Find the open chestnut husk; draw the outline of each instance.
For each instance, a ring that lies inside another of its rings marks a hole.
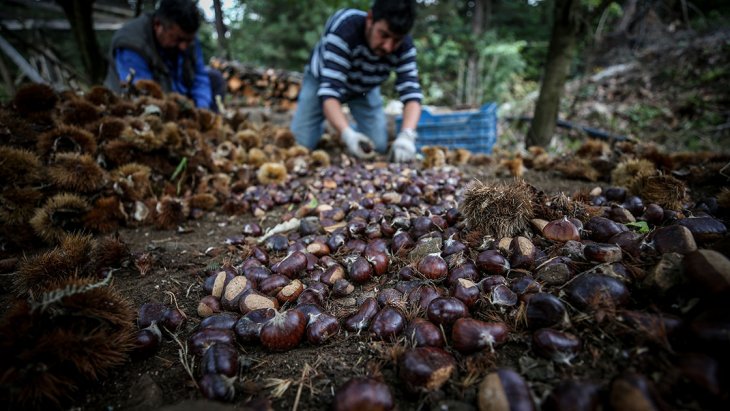
[[[399,358],[399,377],[405,384],[407,389],[412,392],[426,391],[428,392],[438,390],[451,376],[456,367],[456,361],[453,356],[441,348],[433,347],[417,347],[406,350]]]
[[[508,328],[504,323],[496,322],[486,322],[470,318],[460,318],[454,323],[451,334],[453,347],[458,351],[466,354],[480,351],[488,347],[494,353],[494,347],[505,342],[508,336]]]
[[[347,382],[343,385],[337,388],[333,401],[332,407],[334,411],[367,410],[378,410],[387,411],[394,408],[394,400],[390,389],[387,384],[370,377],[355,377]]]
[[[305,333],[307,322],[306,316],[297,310],[290,310],[283,312],[277,312],[272,319],[267,322],[262,326],[259,338],[263,346],[270,351],[287,351],[299,345]]]

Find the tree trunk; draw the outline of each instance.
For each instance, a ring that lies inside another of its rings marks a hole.
[[[480,93],[480,89],[483,85],[481,81],[481,72],[479,63],[479,55],[478,50],[473,50],[469,56],[467,65],[466,88],[466,99],[465,103],[469,106],[476,106],[479,104],[478,97]],[[484,31],[485,17],[485,12],[491,0],[475,0],[471,24],[471,33],[475,40],[481,37]]]
[[[226,59],[230,59],[230,54],[228,48],[226,35],[227,31],[223,18],[223,13],[222,9],[221,0],[214,0],[213,5],[214,3],[215,24],[217,35],[217,41],[220,55]]]
[[[526,145],[548,146],[554,131],[559,110],[560,102],[564,89],[565,82],[576,46],[577,36],[580,30],[580,0],[555,0],[553,26],[545,69],[539,96],[530,128],[527,135]]]
[[[78,45],[82,61],[89,79],[92,84],[98,84],[102,82],[105,75],[107,62],[101,52],[98,44],[93,26],[92,12],[94,0],[58,0],[71,26],[71,29]]]

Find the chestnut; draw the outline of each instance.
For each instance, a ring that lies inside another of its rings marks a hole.
[[[497,250],[485,250],[478,254],[475,261],[476,265],[482,272],[492,275],[501,275],[509,271],[510,265],[507,259]]]
[[[303,304],[300,304],[293,308],[306,316],[307,320],[307,324],[310,324],[315,318],[324,313],[324,309],[320,305],[311,303],[307,303]]]
[[[338,333],[340,329],[339,321],[333,315],[326,313],[320,313],[310,318],[309,323],[306,328],[306,336],[307,340],[310,344],[319,345],[323,344]]]
[[[503,343],[507,340],[508,334],[508,328],[504,323],[498,322],[486,322],[470,318],[461,318],[454,322],[451,335],[454,348],[458,351],[466,354],[480,351],[488,347],[494,353],[494,347]]]
[[[161,303],[146,303],[141,305],[138,311],[137,325],[141,329],[149,327],[153,322],[159,325],[163,318],[165,313],[168,309],[168,307]]]
[[[346,330],[353,332],[362,330],[368,328],[372,319],[378,311],[378,305],[376,299],[372,297],[367,297],[361,304],[357,311],[346,319],[343,325]]]
[[[388,270],[390,259],[385,251],[375,250],[368,252],[367,248],[364,253],[364,258],[372,265],[373,269],[373,274],[377,276],[384,275]]]
[[[563,327],[568,326],[570,322],[567,311],[564,304],[556,297],[548,293],[535,293],[528,298],[525,315],[528,327],[532,329],[551,327]]]
[[[335,263],[327,268],[320,278],[320,281],[327,285],[331,286],[335,284],[339,280],[345,278],[346,274],[344,267],[338,263]]]
[[[300,273],[306,269],[308,261],[306,255],[300,251],[294,251],[274,266],[272,268],[273,272],[284,275],[292,279],[298,277]]]
[[[476,282],[479,276],[476,265],[470,262],[467,262],[459,266],[450,270],[446,280],[449,285],[452,285],[460,279],[465,279]]]
[[[247,236],[257,237],[261,236],[263,232],[259,224],[258,224],[254,222],[244,223],[242,230],[242,233]]]
[[[502,306],[511,307],[516,305],[518,301],[518,295],[508,287],[502,284],[498,284],[492,288],[489,297],[489,302],[493,305],[498,306]]]
[[[456,367],[456,361],[451,354],[440,348],[436,347],[416,347],[407,350],[399,357],[399,377],[405,384],[407,389],[412,392],[424,391],[428,392],[440,389],[443,384],[448,381]]]
[[[239,355],[237,350],[233,345],[227,344],[215,344],[206,350],[201,359],[201,372],[203,375],[208,374],[220,374],[229,377],[234,377],[238,375],[239,367]]]
[[[226,270],[220,270],[206,278],[203,285],[203,289],[209,294],[219,298],[221,297],[226,286],[228,282],[236,276],[236,273],[231,272]]]
[[[274,296],[278,294],[284,287],[290,283],[291,279],[288,277],[281,274],[274,274],[263,280],[258,284],[257,290],[266,295],[270,296]]]
[[[580,240],[580,236],[578,228],[570,221],[568,219],[565,215],[563,219],[555,220],[548,222],[542,230],[544,236],[549,240],[557,242],[566,242],[572,240],[576,241]]]
[[[370,280],[374,274],[374,270],[372,265],[362,256],[358,256],[352,263],[349,268],[348,273],[348,277],[350,281],[357,284],[361,284],[366,282]]]
[[[239,340],[244,343],[250,343],[259,341],[260,331],[264,324],[274,317],[276,310],[269,308],[264,308],[251,311],[240,318],[236,323],[233,328],[234,331]]]
[[[221,312],[222,309],[219,298],[211,295],[208,295],[201,298],[197,308],[197,312],[200,317],[207,317]]]
[[[518,236],[512,239],[509,246],[510,252],[510,264],[511,268],[522,268],[530,270],[533,268],[536,259],[537,249],[529,238]]]
[[[384,383],[369,377],[355,377],[336,389],[332,407],[334,411],[367,410],[380,410],[386,411],[394,409],[394,400],[390,388]]]
[[[694,285],[699,289],[714,295],[718,295],[726,293],[730,290],[730,260],[722,254],[714,250],[700,249],[685,255],[682,264],[685,274]]]
[[[437,253],[432,253],[420,259],[417,265],[417,270],[426,278],[432,280],[440,280],[445,279],[448,273],[448,266],[445,260]]]
[[[233,383],[236,378],[231,378],[218,374],[204,374],[198,382],[198,386],[201,392],[207,399],[219,401],[232,401],[235,396],[235,388]]]
[[[354,286],[346,279],[343,278],[336,281],[332,287],[332,294],[335,298],[339,298],[344,297],[351,294],[354,290]]]
[[[629,229],[624,225],[616,222],[604,217],[594,216],[587,221],[584,228],[590,235],[591,239],[598,242],[604,242],[620,232],[626,231]]]
[[[443,334],[440,328],[430,321],[420,317],[416,317],[408,324],[404,332],[406,339],[406,341],[417,347],[424,346],[443,347],[445,343]]]
[[[535,411],[536,408],[532,399],[528,385],[520,375],[511,369],[501,368],[494,372],[489,373],[480,384],[478,388],[478,405],[480,410],[508,410]]]
[[[287,237],[282,234],[274,234],[265,240],[264,244],[268,250],[277,253],[281,252],[286,251],[289,246],[289,241]]]
[[[727,233],[727,228],[720,220],[710,217],[693,217],[680,219],[676,224],[687,227],[692,234],[697,243],[703,244],[715,241],[723,238]]]
[[[307,253],[320,257],[330,254],[330,248],[325,242],[321,241],[314,241],[307,245],[306,249]]]
[[[148,357],[155,353],[161,347],[162,337],[161,332],[155,321],[148,326],[137,331],[134,337],[132,352],[135,357],[142,358]]]
[[[403,231],[397,231],[393,236],[391,244],[391,250],[394,255],[403,256],[407,254],[415,245],[413,238],[407,232]]]
[[[580,308],[590,308],[595,310],[608,308],[612,309],[616,307],[624,305],[629,300],[630,294],[625,284],[616,278],[605,275],[593,273],[585,273],[574,278],[571,283],[567,286],[566,294],[571,302]]]
[[[395,341],[399,334],[402,332],[406,325],[406,319],[402,312],[399,309],[392,306],[384,306],[373,318],[369,327],[372,337],[377,340],[388,341]]]
[[[277,312],[272,319],[271,319],[262,326],[259,338],[263,346],[270,351],[286,351],[298,346],[304,335],[307,323],[307,319],[305,315],[296,310],[289,310],[284,312]]]
[[[384,288],[377,294],[376,299],[379,305],[382,307],[389,305],[391,305],[398,308],[403,309],[405,305],[405,301],[404,297],[402,293],[396,289],[392,288]]]
[[[194,354],[200,356],[211,346],[215,344],[232,344],[234,340],[234,334],[231,330],[211,328],[204,328],[206,329],[201,329],[193,333],[188,340],[188,345]]]
[[[240,318],[240,315],[233,313],[228,312],[224,312],[209,316],[203,319],[198,326],[199,329],[209,328],[228,329],[233,329],[233,328]]]
[[[583,249],[584,256],[588,261],[602,263],[611,263],[621,261],[623,257],[622,252],[620,247],[614,244],[594,243],[590,244],[587,244]]]
[[[304,287],[302,283],[299,279],[295,279],[290,282],[276,294],[276,298],[280,304],[284,304],[288,302],[292,302],[296,301],[299,296],[303,291]]]
[[[223,308],[230,311],[238,309],[239,301],[246,292],[252,288],[251,282],[244,276],[240,275],[234,277],[227,283],[221,296],[221,304]]]
[[[565,380],[556,386],[542,404],[542,410],[547,411],[558,411],[570,409],[573,410],[584,410],[588,411],[601,409],[602,401],[601,388],[601,384],[586,381]]]
[[[645,409],[649,410],[664,409],[669,409],[657,395],[656,390],[649,379],[639,374],[626,372],[613,380],[610,387],[609,398],[609,404],[612,409],[619,410],[630,410]]]
[[[460,278],[450,288],[450,294],[464,303],[470,309],[478,300],[480,296],[480,291],[478,286],[472,281],[468,279]]]
[[[437,297],[430,302],[427,309],[427,317],[433,322],[438,325],[448,326],[454,323],[457,319],[469,316],[469,311],[467,306],[459,299],[452,297]]]
[[[407,298],[410,305],[415,305],[419,310],[426,311],[431,303],[434,299],[442,296],[442,292],[441,289],[436,287],[427,285],[423,285],[413,289],[409,292]]]
[[[253,289],[249,289],[239,300],[239,310],[243,315],[253,310],[264,308],[268,308],[277,309],[279,306],[277,299],[263,294]]]
[[[563,363],[570,366],[570,361],[576,356],[582,345],[579,338],[569,333],[547,328],[537,330],[533,334],[532,345],[535,352],[544,357],[559,363]]]

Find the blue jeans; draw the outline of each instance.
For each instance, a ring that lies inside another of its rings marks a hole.
[[[291,130],[299,144],[311,150],[315,149],[324,131],[324,115],[321,101],[317,94],[319,87],[319,81],[307,69],[304,73],[296,110],[291,123]],[[357,125],[352,128],[366,135],[372,140],[376,150],[384,154],[387,149],[387,127],[380,87],[376,87],[365,94],[352,97],[344,101],[349,107]]]

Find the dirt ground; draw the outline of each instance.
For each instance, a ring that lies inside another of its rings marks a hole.
[[[402,388],[390,355],[397,345],[373,341],[366,335],[353,335],[341,330],[340,334],[322,346],[312,346],[306,343],[295,349],[284,353],[269,353],[260,346],[238,346],[242,356],[241,378],[236,384],[235,406],[242,406],[255,397],[268,399],[273,409],[292,409],[298,398],[298,410],[329,409],[336,388],[354,376],[380,374],[392,387],[399,409],[472,409],[475,405],[476,381],[464,370],[452,379],[444,390],[430,395],[414,396],[406,394]],[[245,222],[258,221],[263,228],[277,225],[282,210],[276,209],[259,221],[253,217],[213,214],[192,222],[183,235],[176,230],[156,230],[151,227],[121,230],[119,237],[130,246],[133,254],[148,252],[156,259],[152,268],[144,277],[132,267],[116,272],[114,282],[124,296],[128,296],[137,308],[147,302],[160,302],[170,305],[177,304],[188,316],[188,321],[177,337],[183,344],[201,320],[196,313],[198,302],[205,294],[202,285],[206,268],[214,259],[209,248],[226,248],[225,240],[240,233]],[[86,397],[74,405],[83,409],[152,409],[179,404],[205,408],[210,405],[199,402],[201,395],[182,365],[179,354],[181,347],[174,339],[167,337],[158,353],[151,358],[130,362],[97,386],[86,390]],[[596,361],[583,354],[573,367],[554,365],[549,361],[524,354],[530,347],[525,342],[526,331],[516,335],[493,355],[487,352],[462,359],[462,367],[471,362],[485,366],[525,368],[539,379],[532,381],[538,398],[546,395],[551,382],[563,376],[579,376],[600,379],[612,374],[615,364]],[[571,192],[580,188],[593,188],[598,184],[564,179],[542,173],[527,172],[526,180],[548,192]],[[482,180],[499,180],[491,173],[472,168],[469,174]],[[354,298],[371,291],[376,284],[367,284],[354,292]],[[382,287],[397,281],[393,273],[381,282]],[[352,311],[355,307],[345,305],[343,311]],[[600,364],[611,365],[606,371]]]
[[[666,353],[653,346],[651,353],[645,347],[625,344],[615,336],[600,332],[585,335],[585,347],[570,366],[555,363],[535,355],[530,349],[530,332],[522,327],[514,330],[508,342],[498,348],[494,354],[487,351],[467,356],[454,352],[459,363],[458,370],[440,391],[419,395],[408,394],[398,376],[393,358],[402,345],[372,341],[367,335],[355,335],[343,331],[320,347],[305,343],[286,353],[270,353],[255,345],[238,345],[242,367],[239,380],[235,383],[236,395],[232,405],[215,404],[219,408],[284,409],[317,410],[330,408],[336,388],[355,375],[372,375],[380,377],[390,386],[399,410],[432,409],[470,410],[476,407],[477,386],[486,372],[499,367],[510,367],[519,371],[530,384],[535,400],[543,400],[559,381],[570,378],[593,380],[605,385],[622,370],[649,363],[653,372],[664,372],[658,365]],[[205,294],[202,285],[204,268],[215,260],[211,255],[227,247],[225,239],[240,234],[244,222],[257,221],[265,228],[278,224],[282,209],[276,209],[258,221],[250,216],[233,217],[213,213],[190,223],[186,232],[148,228],[126,229],[120,232],[121,239],[130,245],[133,254],[150,253],[156,258],[152,269],[143,277],[132,266],[115,273],[114,283],[137,307],[148,302],[161,302],[172,306],[176,304],[187,314],[188,320],[176,339],[166,336],[159,352],[150,358],[130,361],[99,384],[85,390],[85,395],[73,404],[74,409],[212,409],[213,404],[203,399],[182,364],[181,347],[200,321],[196,311],[197,303]],[[590,189],[600,184],[563,179],[550,173],[527,172],[526,180],[547,193],[572,192],[582,188]],[[370,283],[358,288],[352,296],[371,295],[374,288],[396,283],[395,272],[381,279],[380,284]],[[464,182],[473,177],[485,180],[494,179],[493,173],[484,169],[471,168],[464,171]],[[354,311],[354,300],[347,298],[338,302],[342,312]],[[590,323],[590,318],[579,319],[576,315],[573,321]]]

